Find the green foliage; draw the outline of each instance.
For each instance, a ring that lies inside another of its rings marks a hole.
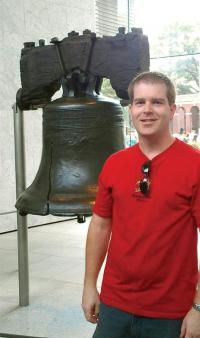
[[[151,57],[157,57],[168,56],[194,54],[200,52],[200,36],[199,34],[200,24],[189,25],[177,23],[168,26],[165,30],[159,37],[156,43],[150,46],[151,50]],[[159,70],[165,73],[172,79],[176,86],[177,94],[184,94],[195,93],[199,92],[199,84],[200,72],[199,65],[200,55],[184,57],[183,56],[157,60],[158,61],[152,61],[152,68]]]
[[[196,143],[192,143],[191,145],[195,148],[200,150],[200,144]]]
[[[117,99],[118,98],[115,91],[112,87],[110,83],[110,80],[105,78],[104,77],[101,89],[101,94],[108,97],[115,99]]]
[[[165,27],[165,29],[158,38],[158,42],[151,47],[151,56],[161,56],[181,54],[191,54],[195,53],[199,51],[200,40],[199,31],[200,27],[200,23],[192,25],[175,23]]]

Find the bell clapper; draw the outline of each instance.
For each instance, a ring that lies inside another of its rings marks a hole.
[[[80,223],[84,223],[86,221],[86,217],[83,215],[78,215],[77,218],[77,222]]]

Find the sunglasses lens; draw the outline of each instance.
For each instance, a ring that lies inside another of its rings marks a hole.
[[[147,194],[149,189],[149,185],[147,180],[142,180],[142,182],[141,180],[139,185],[140,187],[140,191],[144,194],[146,195]]]
[[[142,165],[141,170],[144,175],[144,178],[140,181],[139,186],[141,192],[145,195],[147,195],[149,191],[149,184],[150,184],[149,180],[150,168],[150,164],[151,164],[149,160],[148,162],[146,162]]]
[[[147,174],[149,173],[150,169],[150,162],[146,162],[142,165],[141,169],[142,173]]]

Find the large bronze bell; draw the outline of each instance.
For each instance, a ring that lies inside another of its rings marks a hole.
[[[82,36],[73,31],[61,41],[56,38],[51,39],[51,45],[46,46],[41,39],[38,46],[31,42],[25,43],[21,53],[20,67],[22,87],[17,94],[17,103],[20,109],[27,110],[45,106],[43,113],[43,149],[41,163],[34,182],[20,195],[16,203],[17,208],[21,214],[56,215],[77,215],[79,221],[92,212],[92,206],[96,196],[98,176],[105,160],[108,156],[124,147],[122,107],[118,102],[110,99],[105,99],[99,95],[103,78],[108,78],[118,97],[127,101],[128,97],[127,88],[130,81],[136,74],[149,69],[149,50],[148,39],[143,34],[141,29],[134,28],[126,34],[124,29],[120,29],[116,36],[98,38],[95,33],[85,30]],[[51,102],[53,94],[62,86],[63,90],[63,97]]]
[[[124,146],[122,109],[120,104],[114,100],[104,98],[100,96],[86,96],[84,97],[63,97],[52,102],[46,105],[43,111],[43,146],[42,157],[39,169],[34,181],[20,196],[17,201],[16,206],[19,210],[21,214],[30,214],[45,215],[50,214],[58,216],[71,215],[76,215],[81,219],[82,215],[90,215],[92,206],[96,196],[98,176],[105,160],[112,153],[123,148]]]

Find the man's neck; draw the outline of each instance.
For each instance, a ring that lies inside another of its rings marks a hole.
[[[139,136],[139,146],[142,152],[151,160],[156,156],[158,155],[168,148],[174,141],[175,140],[173,136],[169,134],[165,137],[159,138],[160,139],[154,138],[143,137]]]

